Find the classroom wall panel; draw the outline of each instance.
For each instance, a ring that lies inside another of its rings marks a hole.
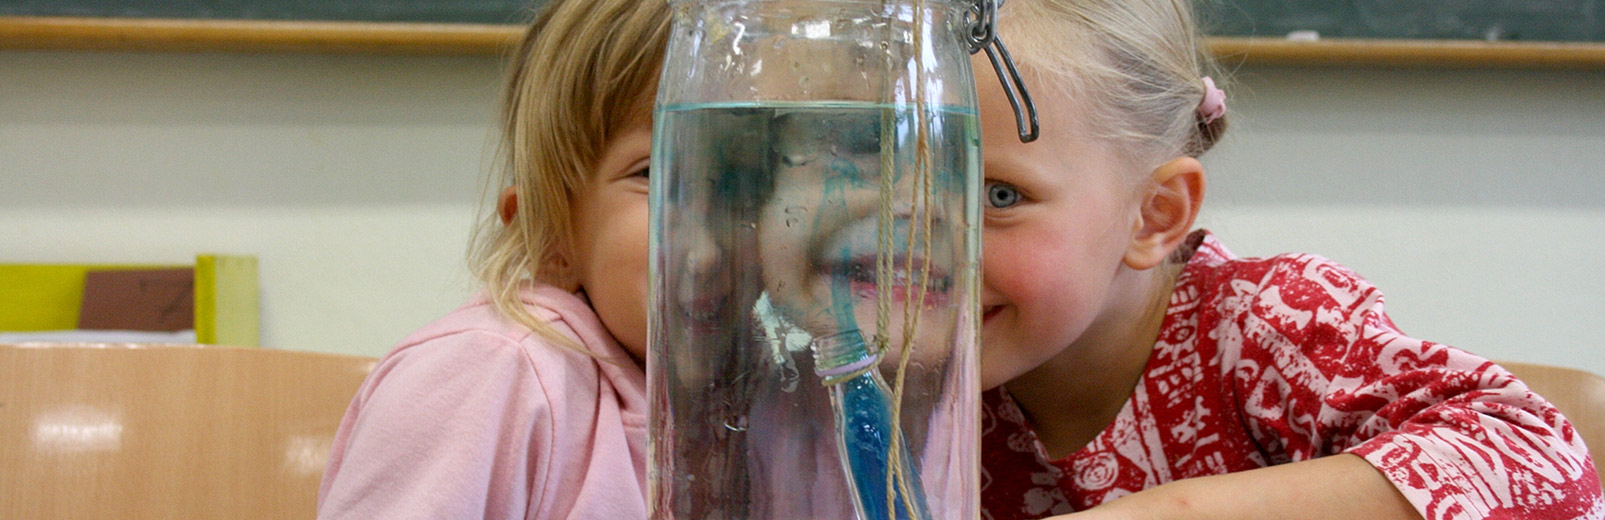
[[[473,289],[463,259],[485,172],[490,168],[499,72],[496,57],[414,57],[251,54],[151,54],[0,51],[0,224],[0,261],[183,262],[202,250],[256,255],[260,261],[263,346],[378,356],[411,330],[457,306]],[[1251,67],[1238,70],[1229,91],[1233,130],[1219,149],[1206,157],[1212,181],[1202,221],[1241,255],[1304,251],[1335,258],[1376,282],[1388,296],[1387,308],[1404,331],[1494,357],[1577,367],[1605,374],[1605,287],[1592,265],[1605,251],[1605,98],[1597,94],[1605,72]]]

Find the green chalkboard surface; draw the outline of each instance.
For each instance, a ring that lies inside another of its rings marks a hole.
[[[328,21],[391,22],[426,22],[496,24],[523,23],[530,18],[530,10],[539,0],[0,0],[0,16],[87,16],[100,17]]]
[[[1605,0],[1195,0],[1203,8],[1205,28],[1213,35],[1282,37],[1293,31],[1316,31],[1323,38],[1361,38],[1583,42],[1605,42]],[[477,23],[482,24],[523,23],[538,0],[0,0],[0,16],[75,16],[153,18]]]
[[[1283,37],[1294,31],[1316,31],[1320,37],[1461,40],[1584,42],[1605,41],[1605,0],[1198,0],[1208,33],[1223,36],[1250,36]]]

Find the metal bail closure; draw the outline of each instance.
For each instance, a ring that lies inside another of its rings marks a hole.
[[[1037,111],[1012,58],[997,32],[996,21],[998,8],[1005,0],[978,0],[971,7],[969,14],[972,19],[968,38],[971,54],[984,50],[1002,86],[1015,115],[1018,133],[1022,142],[1032,142],[1039,136],[1039,129]]]

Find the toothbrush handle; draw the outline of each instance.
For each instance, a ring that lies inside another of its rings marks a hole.
[[[889,393],[877,370],[870,370],[860,375],[834,385],[832,395],[836,410],[838,427],[842,435],[841,451],[849,466],[850,487],[856,494],[860,512],[866,520],[896,519],[901,520],[923,520],[929,517],[921,482],[914,470],[913,462],[906,442],[901,443],[897,454],[907,472],[901,477],[907,479],[915,512],[908,511],[900,487],[894,490],[896,516],[889,515],[887,510],[886,477],[891,468],[887,458],[893,437],[897,432],[891,423],[892,409]]]

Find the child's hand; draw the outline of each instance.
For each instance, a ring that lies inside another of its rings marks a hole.
[[[1343,454],[1312,460],[1230,474],[1182,480],[1142,491],[1082,512],[1052,518],[1064,520],[1209,519],[1274,518],[1400,520],[1420,520],[1420,516],[1391,483],[1361,457]]]
[[[1103,506],[1086,511],[1065,515],[1056,516],[1047,518],[1046,520],[1136,520],[1144,518],[1150,518],[1139,515],[1130,514],[1117,508]]]

